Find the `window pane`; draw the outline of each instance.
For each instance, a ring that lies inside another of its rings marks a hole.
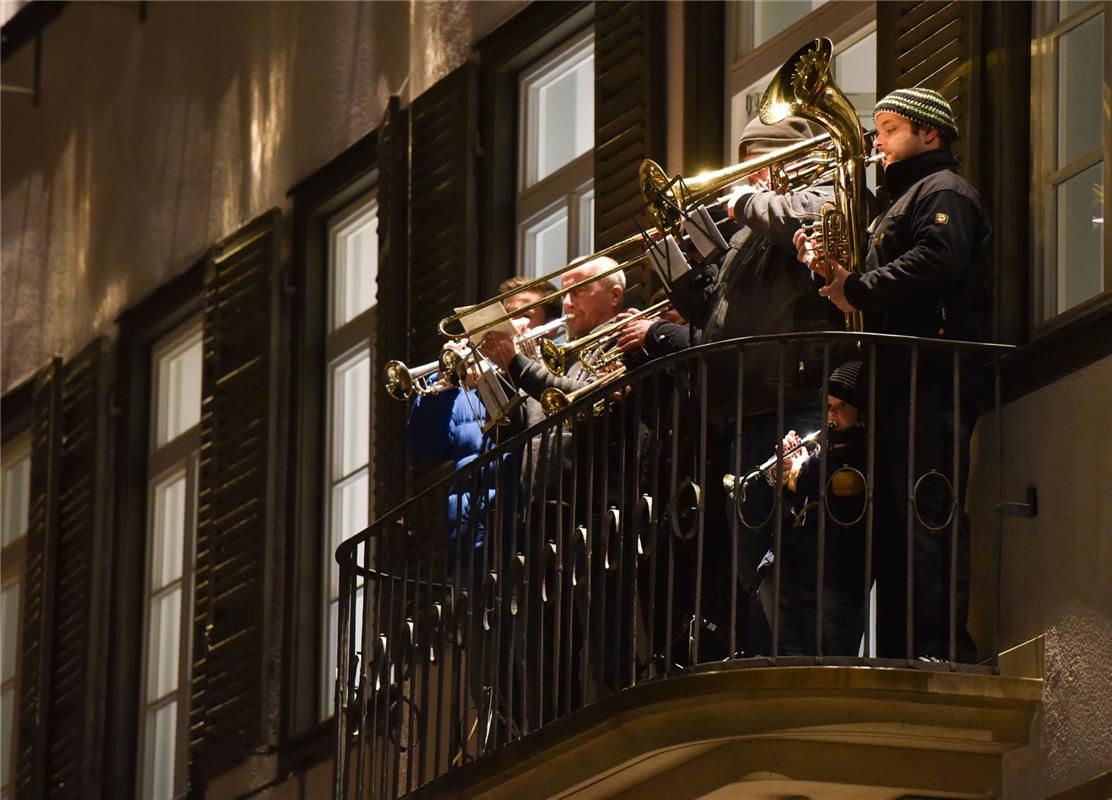
[[[1100,14],[1061,36],[1058,45],[1058,121],[1057,128],[1058,144],[1057,151],[1059,168],[1100,146],[1102,125],[1102,70],[1104,46],[1104,15]]]
[[[567,208],[561,205],[554,213],[527,226],[525,232],[525,275],[538,276],[568,263],[567,250]]]
[[[581,195],[579,202],[579,226],[580,238],[578,250],[576,257],[594,252],[594,213],[595,203],[594,190],[592,189]],[[556,268],[562,265],[557,263]]]
[[[1057,312],[1062,312],[1103,291],[1103,209],[1101,199],[1101,188],[1103,180],[1103,163],[1099,163],[1057,186],[1057,262],[1058,266],[1057,285]]]
[[[377,205],[372,203],[364,206],[336,223],[332,231],[333,285],[333,330],[340,327],[374,305],[376,297],[378,256],[378,228]]]
[[[1093,0],[1060,0],[1059,5],[1059,21],[1063,21],[1076,12],[1090,5]]]
[[[335,367],[333,375],[333,471],[331,477],[333,481],[348,475],[368,462],[369,454],[370,383],[370,365],[369,350],[365,350]]]
[[[28,521],[31,459],[29,454],[9,464],[4,466],[2,479],[3,523],[2,541],[5,546],[26,534]]]
[[[367,469],[363,469],[347,480],[333,488],[332,499],[332,526],[331,547],[325,555],[331,574],[329,599],[337,598],[339,590],[339,565],[334,558],[335,550],[344,540],[366,528],[368,521],[368,504],[369,486]],[[362,564],[362,547],[358,556]]]
[[[202,335],[198,330],[188,341],[159,357],[158,370],[158,418],[156,446],[161,446],[188,430],[199,422],[201,405],[202,357]]]
[[[19,605],[20,595],[20,583],[16,582],[4,588],[0,595],[0,618],[3,626],[2,635],[2,673],[0,681],[6,682],[14,678],[16,665],[20,609]]]
[[[526,186],[531,186],[594,147],[594,58],[593,39],[587,39],[552,62],[541,66],[523,79],[524,95]]]
[[[10,777],[12,742],[15,691],[14,686],[4,689],[0,697],[0,746],[2,750],[0,754],[0,780],[6,788],[9,783]]]
[[[753,48],[758,47],[812,11],[823,4],[824,0],[757,0],[753,5],[754,21],[754,35]]]
[[[174,797],[174,763],[175,765],[177,702],[171,702],[147,715],[146,732],[146,750],[144,760],[143,800],[167,800]]]
[[[150,617],[148,677],[148,701],[155,701],[178,689],[178,681],[181,637],[181,606],[182,592],[179,587],[164,595],[155,597],[152,601]]]
[[[182,569],[185,531],[186,475],[182,473],[177,476],[157,486],[155,490],[155,505],[152,535],[151,589],[155,591],[182,576]]]
[[[321,693],[321,720],[330,717],[334,711],[336,670],[338,663],[338,633],[339,619],[338,614],[339,602],[335,601],[329,604],[327,615],[328,622],[326,647],[323,657],[323,665]],[[355,650],[362,655],[364,592],[359,592],[355,597],[354,611],[355,633]]]

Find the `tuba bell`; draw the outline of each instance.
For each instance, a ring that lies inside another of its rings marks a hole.
[[[834,155],[832,165],[835,199],[821,209],[822,249],[827,260],[827,281],[831,278],[830,259],[836,259],[852,272],[861,270],[864,256],[864,235],[867,223],[865,168],[867,150],[865,137],[856,111],[831,76],[830,65],[833,49],[830,38],[817,38],[801,48],[784,63],[763,93],[758,112],[761,121],[769,125],[778,123],[790,116],[797,116],[821,126],[828,134]],[[846,328],[858,332],[864,330],[861,311],[846,315]]]

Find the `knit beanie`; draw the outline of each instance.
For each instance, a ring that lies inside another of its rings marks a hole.
[[[852,360],[836,368],[831,374],[828,383],[828,394],[835,397],[852,406],[860,412],[864,411],[867,404],[867,382],[864,375],[863,364],[862,360]]]
[[[777,149],[798,141],[806,140],[814,135],[806,121],[798,117],[788,117],[774,125],[767,125],[761,122],[759,118],[755,118],[746,125],[739,144],[739,160],[745,160],[748,152],[755,148],[766,149]]]
[[[895,114],[916,123],[933,127],[952,140],[958,139],[958,130],[950,104],[938,91],[920,88],[905,88],[895,90],[884,97],[875,106],[873,116],[880,112],[887,112]]]

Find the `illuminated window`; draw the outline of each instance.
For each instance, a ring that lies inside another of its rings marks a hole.
[[[188,785],[188,734],[197,482],[200,430],[202,363],[202,333],[199,323],[193,323],[165,338],[155,348],[152,356],[154,432],[148,464],[147,551],[144,615],[145,641],[141,689],[139,796],[145,800],[179,796]]]
[[[0,777],[0,797],[13,796],[13,772],[16,742],[18,663],[23,568],[29,513],[31,464],[30,437],[25,434],[4,447],[2,466],[2,577],[0,581],[0,617],[2,646],[0,676]]]
[[[370,336],[374,328],[378,258],[377,235],[378,226],[377,205],[372,201],[357,202],[328,221],[330,291],[333,323],[327,340],[327,445],[323,556],[324,580],[323,609],[326,635],[321,643],[322,676],[319,707],[322,720],[333,715],[339,596],[339,569],[334,553],[341,542],[365,529],[371,520],[371,393],[372,357]],[[355,609],[355,620],[361,625],[362,611]]]
[[[573,39],[521,75],[519,79],[519,170],[521,178],[517,204],[519,273],[532,276],[544,274],[593,249],[594,217],[593,171],[594,125],[594,36],[589,32]]]
[[[1109,207],[1105,159],[1110,139],[1107,99],[1101,100],[1106,84],[1110,19],[1103,3],[1063,2],[1036,5],[1036,46],[1034,50],[1032,85],[1039,112],[1033,115],[1034,182],[1038,209],[1035,218],[1036,250],[1042,280],[1037,280],[1037,322],[1046,321],[1078,307],[1106,292],[1112,276],[1104,223]]]

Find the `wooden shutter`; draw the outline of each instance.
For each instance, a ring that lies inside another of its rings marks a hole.
[[[281,215],[274,210],[214,247],[206,265],[203,311],[204,342],[198,506],[190,726],[192,782],[196,788],[222,766],[239,759],[266,739],[266,699],[271,689],[269,669],[271,625],[275,620],[273,576],[274,510],[279,501],[274,462],[279,390],[276,361],[278,326],[276,225]]]
[[[405,443],[406,405],[390,398],[377,376],[384,375],[387,361],[397,359],[413,365],[406,342],[409,326],[408,287],[409,264],[408,249],[408,111],[401,108],[399,97],[390,98],[379,136],[378,230],[379,240],[374,356],[375,371],[372,381],[374,443],[371,450],[373,463],[372,506],[376,515],[401,502],[406,496]]]
[[[53,651],[50,661],[49,745],[47,755],[46,785],[48,797],[88,798],[100,794],[104,732],[103,685],[106,676],[108,587],[105,573],[111,549],[107,534],[109,485],[108,430],[108,363],[105,340],[99,337],[64,367],[61,390],[61,425],[64,436],[61,444],[53,625]]]
[[[466,63],[414,100],[411,108],[410,213],[410,329],[409,354],[419,362],[436,358],[445,339],[437,331],[437,322],[456,307],[474,299],[477,276],[477,249],[475,199],[475,174],[477,89],[476,68]]]
[[[965,176],[975,181],[977,177],[968,171],[978,166],[977,132],[980,126],[980,61],[981,3],[951,2],[894,2],[877,4],[877,94],[879,98],[896,88],[921,87],[937,90],[949,100],[955,114],[960,136],[954,150],[962,161]]]
[[[647,2],[600,2],[595,5],[595,248],[600,249],[639,231],[636,219],[644,208],[637,174],[641,163],[647,157],[661,162],[665,157],[665,87],[663,63],[664,4]],[[627,302],[637,302],[643,270],[636,269],[628,274]]]
[[[18,748],[15,761],[15,795],[19,798],[37,798],[45,796],[50,709],[50,679],[52,667],[55,574],[58,539],[58,507],[61,448],[62,381],[61,359],[56,358],[36,375],[33,392],[31,420],[31,485],[22,606],[19,685]]]

